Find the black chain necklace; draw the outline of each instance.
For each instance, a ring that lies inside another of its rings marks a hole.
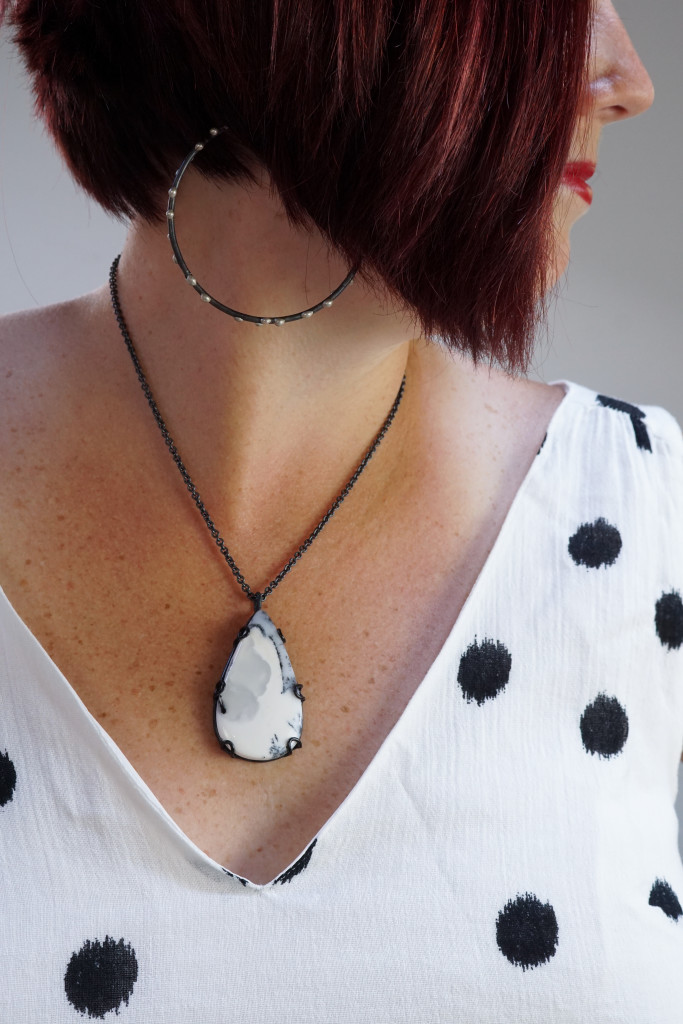
[[[120,309],[116,277],[120,257],[119,253],[110,266],[109,281],[113,309],[140,383],[165,442],[192,498],[216,543],[242,590],[254,604],[254,613],[236,636],[230,656],[214,690],[214,731],[221,747],[233,757],[254,761],[277,760],[302,746],[300,738],[303,726],[302,703],[305,699],[297,682],[285,646],[285,638],[262,607],[262,603],[302,556],[349,493],[391,425],[403,395],[406,381],[405,374],[391,409],[373,443],[349,481],[312,532],[273,580],[261,592],[253,592],[236,564],[207,510],[183,462],[159,410],[143,371]]]

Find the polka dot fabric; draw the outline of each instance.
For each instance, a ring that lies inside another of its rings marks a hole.
[[[0,1020],[21,1024],[114,1020],[136,1024],[279,1024],[289,1016],[303,1024],[679,1024],[683,1019],[683,877],[674,804],[683,738],[683,435],[673,415],[658,406],[635,405],[568,381],[557,381],[566,391],[478,579],[438,656],[355,788],[284,873],[268,885],[256,885],[208,857],[181,831],[0,593],[0,874],[2,885]]]

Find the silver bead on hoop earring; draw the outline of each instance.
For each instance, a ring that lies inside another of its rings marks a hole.
[[[227,130],[227,125],[219,129],[214,128],[210,129],[209,138],[197,143],[185,158],[175,174],[172,186],[168,191],[168,203],[166,213],[169,239],[173,250],[173,260],[181,269],[186,279],[199,295],[201,300],[232,316],[238,322],[248,321],[259,325],[272,323],[279,326],[289,322],[309,317],[324,308],[331,306],[336,298],[353,280],[358,268],[357,266],[349,273],[342,283],[321,302],[300,312],[280,317],[258,317],[238,311],[222,303],[207,292],[199,283],[187,266],[178,244],[175,228],[175,202],[179,184],[186,169],[195,157],[204,147],[209,140]]]

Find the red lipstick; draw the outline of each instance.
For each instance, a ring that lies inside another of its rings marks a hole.
[[[595,163],[588,161],[577,161],[566,164],[562,177],[562,182],[578,194],[589,205],[592,201],[592,190],[586,180],[594,175],[596,168]]]

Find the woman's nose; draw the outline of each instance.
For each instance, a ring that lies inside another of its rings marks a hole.
[[[589,91],[589,102],[593,107],[593,116],[604,123],[620,120],[642,113],[652,105],[655,96],[652,80],[637,53],[622,21],[616,11],[611,0],[596,0],[593,35]]]

